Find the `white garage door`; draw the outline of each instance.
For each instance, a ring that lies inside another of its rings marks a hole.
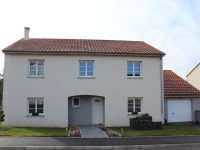
[[[168,109],[167,107],[168,111],[168,122],[185,122],[192,121],[191,106],[191,100],[187,99],[182,100],[182,99],[178,100],[168,100],[167,103]]]

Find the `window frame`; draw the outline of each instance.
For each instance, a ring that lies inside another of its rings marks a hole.
[[[80,108],[80,97],[73,97],[72,100],[72,107],[75,108]],[[77,99],[79,100],[79,105],[74,105],[74,100]]]
[[[39,116],[44,116],[44,98],[42,97],[28,97],[27,100],[27,106],[28,104],[27,109],[27,115],[30,116],[36,117]],[[29,106],[30,102],[30,100],[34,100],[35,108],[34,107],[35,113],[37,113],[39,114],[37,115],[33,115],[33,114],[29,112],[30,108]],[[43,104],[43,108],[41,109],[43,109],[43,113],[39,113],[38,112],[38,106],[37,105],[39,100],[42,100]]]
[[[128,115],[130,115],[137,114],[142,112],[142,104],[143,98],[141,97],[128,97],[127,103],[127,107]],[[140,111],[136,111],[136,108],[139,108],[139,107],[136,107],[136,100],[139,99],[140,101],[140,107]],[[131,112],[129,112],[129,100],[131,100],[133,104],[132,109],[134,110]]]
[[[45,71],[45,60],[43,59],[29,59],[28,62],[28,77],[36,78],[39,77],[44,77],[45,73],[44,69]],[[35,75],[31,75],[31,64],[30,66],[31,62],[35,62],[36,64],[36,71],[35,69],[36,73]],[[39,63],[42,62],[43,64],[43,74],[41,75],[39,75]]]
[[[131,60],[129,61],[128,59],[127,64],[127,69],[126,74],[127,78],[142,78],[142,61],[137,61]],[[140,64],[140,75],[138,76],[134,75],[136,74],[135,71],[136,73],[135,68],[136,70],[135,64],[138,63]],[[133,72],[132,70],[133,76],[129,76],[129,74],[128,76],[129,72],[128,68],[129,70],[128,63],[132,63],[132,68]]]
[[[78,74],[79,74],[79,78],[94,78],[95,77],[94,73],[94,69],[95,61],[93,60],[79,60],[79,70]],[[85,68],[84,73],[85,71],[84,75],[80,75],[82,74],[79,72],[84,72],[80,70],[82,69],[80,69],[81,67],[80,63],[82,62],[85,62],[85,67],[84,65]],[[91,62],[92,64],[92,71],[88,71],[88,63]],[[92,76],[88,75],[88,72],[92,72],[93,75]]]

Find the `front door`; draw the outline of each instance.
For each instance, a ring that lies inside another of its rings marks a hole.
[[[103,109],[104,111],[103,106],[104,108],[103,100],[102,98],[92,98],[92,124],[103,124]]]

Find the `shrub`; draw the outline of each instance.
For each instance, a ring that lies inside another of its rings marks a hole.
[[[5,116],[2,108],[0,106],[0,122],[3,122],[5,119],[4,120]]]

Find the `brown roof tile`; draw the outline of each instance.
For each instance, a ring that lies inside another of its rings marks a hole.
[[[172,71],[170,70],[164,70],[164,96],[167,97],[198,97],[196,96],[200,97],[200,91],[193,86],[189,83],[180,77]]]
[[[31,53],[38,53],[59,54],[85,54],[104,55],[138,55],[157,56],[161,56],[165,55],[164,53],[157,49],[142,41],[130,41],[108,40],[99,40],[77,39],[41,39],[32,38],[28,39],[22,39],[3,49],[4,54],[13,53],[18,53],[22,54]]]

